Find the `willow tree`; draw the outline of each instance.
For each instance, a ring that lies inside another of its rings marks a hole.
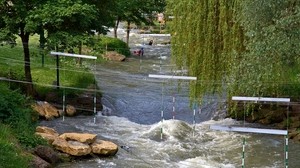
[[[298,0],[246,0],[242,1],[236,0],[203,0],[199,1],[195,0],[170,0],[167,5],[168,13],[173,13],[174,17],[172,28],[172,54],[173,60],[179,67],[186,66],[189,72],[189,75],[198,77],[198,82],[191,85],[191,97],[200,99],[204,94],[217,92],[224,93],[224,89],[226,89],[227,96],[237,95],[252,96],[270,96],[274,97],[285,96],[296,96],[300,94],[299,82],[300,82],[298,74],[300,73],[299,63],[300,45],[300,5]]]
[[[172,61],[175,62],[178,67],[187,67],[190,76],[196,76],[198,79],[196,83],[192,83],[190,93],[192,98],[200,100],[203,95],[207,93],[214,93],[223,90],[223,84],[232,72],[232,67],[236,64],[234,60],[236,60],[244,50],[243,42],[244,40],[243,30],[240,25],[236,17],[240,1],[238,0],[200,0],[170,0],[167,4],[167,12],[174,15],[173,23],[171,24],[172,36]]]
[[[300,81],[298,76],[299,72],[300,38],[300,31],[299,27],[300,23],[300,2],[296,0],[244,0],[241,4],[239,19],[245,33],[246,41],[245,40],[246,50],[233,68],[238,73],[232,74],[229,88],[231,93],[238,93],[250,96],[292,97],[298,97],[300,93],[299,87]]]

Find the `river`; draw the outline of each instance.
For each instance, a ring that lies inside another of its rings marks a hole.
[[[284,136],[214,131],[208,127],[213,124],[228,125],[242,125],[242,122],[224,118],[225,112],[222,99],[215,96],[208,96],[202,105],[196,109],[195,117],[189,101],[189,91],[187,82],[180,83],[180,90],[177,81],[172,81],[149,78],[148,74],[170,74],[173,67],[170,63],[170,46],[157,44],[153,46],[144,46],[145,53],[142,58],[134,56],[123,62],[108,62],[97,65],[95,75],[103,95],[102,101],[105,109],[97,114],[95,124],[92,116],[66,117],[64,121],[60,119],[40,122],[41,124],[56,129],[59,133],[77,131],[97,134],[98,138],[109,140],[119,145],[119,150],[116,156],[107,158],[96,158],[61,164],[57,167],[70,168],[96,168],[100,167],[109,168],[177,168],[229,168],[242,167],[242,143],[244,138],[246,139],[245,154],[245,166],[253,168],[284,168]],[[300,167],[299,155],[300,151],[300,144],[289,141],[289,168],[295,168]],[[132,49],[138,49],[140,45],[134,45]],[[254,124],[245,123],[250,126],[259,126]],[[161,115],[164,110],[163,121]],[[161,137],[161,130],[164,135]]]

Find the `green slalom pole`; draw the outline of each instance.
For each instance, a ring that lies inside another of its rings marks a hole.
[[[288,136],[286,136],[285,139],[285,168],[288,168]]]

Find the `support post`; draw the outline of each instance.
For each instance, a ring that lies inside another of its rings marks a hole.
[[[56,55],[56,71],[57,75],[56,86],[58,90],[59,88],[59,84],[60,86],[59,79],[59,55]]]

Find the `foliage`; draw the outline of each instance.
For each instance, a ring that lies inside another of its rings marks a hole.
[[[100,51],[102,53],[106,51],[117,51],[117,52],[126,56],[130,56],[131,53],[130,52],[129,48],[127,44],[121,40],[116,38],[113,38],[105,36],[101,36],[97,43],[96,43],[95,47],[96,51]]]
[[[37,33],[41,35],[41,43],[45,43],[44,34],[46,29],[48,37],[53,37],[49,40],[49,44],[56,47],[64,46],[68,44],[72,46],[76,45],[80,46],[85,42],[87,42],[85,35],[93,34],[95,30],[96,32],[103,33],[107,31],[107,26],[112,24],[112,19],[110,19],[110,14],[107,7],[111,4],[109,0],[94,1],[70,0],[45,0],[47,1],[35,0],[24,1],[16,0],[17,1],[0,0],[0,40],[14,40],[16,35],[20,36],[24,49],[24,69],[25,77],[28,82],[32,82],[31,70],[30,63],[29,38],[31,34]],[[35,92],[32,83],[27,85],[27,93],[30,95],[35,96]],[[62,34],[68,34],[64,36],[69,38],[60,38]],[[70,38],[74,38],[75,40],[70,41]],[[42,49],[44,44],[41,44]]]
[[[294,86],[299,86],[299,80],[297,76],[300,71],[297,67],[299,63],[300,45],[300,32],[299,28],[300,22],[300,3],[296,1],[276,0],[269,0],[261,1],[257,0],[251,1],[246,0],[241,3],[241,11],[240,20],[245,32],[246,40],[246,51],[241,58],[234,70],[240,72],[231,77],[235,81],[235,86],[231,88],[231,92],[235,92],[242,93],[246,95],[287,97],[292,96],[296,96],[300,94],[299,87],[296,91]],[[297,94],[291,94],[290,89],[292,89]]]
[[[191,98],[201,100],[201,97],[207,93],[224,93],[225,89],[229,98],[234,95],[255,96],[268,96],[277,97],[296,96],[300,94],[299,85],[299,63],[300,37],[299,35],[300,31],[299,2],[292,0],[267,0],[263,1],[259,0],[250,0],[240,1],[236,0],[222,1],[212,1],[208,0],[204,1],[181,1],[177,0],[173,1],[169,0],[167,4],[167,12],[174,15],[173,22],[171,26],[172,36],[172,54],[173,60],[180,68],[185,67],[189,70],[189,75],[198,77],[198,82],[191,84]],[[293,92],[293,96],[289,94]]]
[[[44,144],[44,141],[34,135],[36,124],[37,118],[38,118],[37,114],[33,112],[31,108],[29,106],[30,102],[22,95],[17,91],[12,91],[7,88],[9,87],[4,85],[6,84],[1,84],[0,87],[0,92],[2,93],[0,96],[0,121],[5,124],[10,125],[18,140],[23,146],[28,147],[34,147],[39,144]]]
[[[212,92],[221,91],[223,88],[224,76],[230,74],[232,65],[234,61],[243,50],[242,40],[243,41],[242,31],[235,16],[235,12],[237,11],[239,1],[234,0],[224,1],[181,1],[177,0],[173,1],[169,0],[167,4],[167,11],[174,16],[171,27],[172,35],[172,61],[177,64],[178,68],[187,68],[190,76],[196,76],[198,80],[197,82],[191,84],[191,97],[194,99],[201,99],[202,95],[208,92]]]
[[[14,136],[14,132],[7,126],[3,124],[0,123],[0,133],[1,131],[0,138],[0,163],[1,167],[9,168],[13,168],[26,167],[26,165],[29,165],[29,158],[23,154],[21,149],[18,147],[18,143]]]

